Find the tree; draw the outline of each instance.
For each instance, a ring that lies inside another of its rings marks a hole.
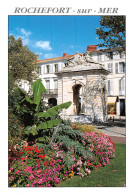
[[[20,39],[19,37],[16,41],[13,35],[10,35],[8,39],[8,56],[9,74],[9,80],[13,82],[9,83],[9,84],[13,83],[12,84],[21,80],[26,80],[30,82],[36,77],[35,66],[34,66],[36,61],[36,57],[34,53],[30,51],[28,47],[27,46],[23,46],[21,37]],[[9,88],[11,86],[10,84]]]
[[[122,50],[125,51],[125,16],[101,16],[101,18],[100,23],[101,27],[96,29],[96,34],[99,35],[99,39],[103,39],[104,42],[102,44],[98,44],[99,47],[109,47],[107,48],[121,47]]]

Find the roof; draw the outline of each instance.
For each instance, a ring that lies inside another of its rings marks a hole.
[[[62,70],[55,74],[57,75],[65,73],[81,72],[84,71],[86,72],[87,70],[87,72],[95,70],[100,70],[104,72],[106,74],[110,72],[108,71],[105,69],[104,69],[102,65],[92,59],[89,55],[89,54],[86,53],[85,55],[81,55],[77,53],[72,57],[73,58],[69,60],[68,66],[64,67],[63,70]]]
[[[121,47],[115,47],[113,48],[106,48],[93,51],[88,51],[86,52],[93,53],[99,53],[108,52],[119,51],[123,51]]]
[[[62,57],[50,58],[51,59],[38,60],[37,63],[47,62],[51,61],[64,60],[69,59],[73,57],[74,57],[75,54],[70,54],[72,55],[67,55],[63,57],[62,55]],[[81,55],[83,54],[78,54]]]
[[[70,54],[72,55],[68,55],[54,58],[46,59],[42,60],[38,60],[37,63],[47,62],[60,60],[64,60],[69,59],[73,57],[74,57],[75,54]],[[116,47],[114,48],[109,48],[101,49],[93,51],[87,51],[87,52],[92,54],[93,53],[94,54],[95,53],[110,52],[115,51],[119,51],[122,49],[120,47]],[[81,55],[83,54],[78,54]]]

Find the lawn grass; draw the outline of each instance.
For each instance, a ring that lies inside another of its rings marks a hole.
[[[93,170],[90,175],[91,176],[86,176],[82,177],[82,178],[78,176],[74,176],[72,179],[70,178],[60,184],[59,183],[59,187],[121,187],[125,184],[126,180],[126,146],[125,144],[115,143],[116,153],[116,158],[110,160],[110,164],[103,167],[98,168],[97,170]]]

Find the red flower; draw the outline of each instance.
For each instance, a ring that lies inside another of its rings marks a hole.
[[[34,148],[32,147],[30,147],[31,152]]]
[[[39,154],[38,157],[43,158],[42,154]]]

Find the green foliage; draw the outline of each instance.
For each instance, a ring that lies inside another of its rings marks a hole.
[[[12,145],[14,145],[21,142],[22,139],[24,134],[23,125],[21,121],[19,120],[18,119],[16,115],[15,116],[10,108],[8,111],[8,132],[9,146],[12,147],[14,146]]]
[[[41,112],[38,114],[38,118],[44,117],[42,118],[47,118],[51,117],[51,118],[59,115],[59,112],[62,111],[63,108],[67,109],[71,104],[71,102],[68,102],[61,104],[53,107],[49,109],[49,110],[45,112]]]
[[[33,141],[37,139],[39,140],[37,141],[45,142],[43,141],[48,140],[48,138],[43,139],[43,137],[41,140],[41,137],[49,136],[49,134],[48,130],[56,126],[62,122],[62,120],[59,116],[59,112],[64,108],[68,108],[71,104],[71,102],[68,102],[54,107],[49,109],[45,112],[44,113],[42,109],[41,111],[40,105],[42,101],[42,94],[46,92],[46,90],[40,79],[39,79],[34,82],[33,87],[33,95],[29,96],[27,93],[22,90],[18,88],[15,91],[14,98],[11,98],[16,101],[14,102],[9,102],[12,107],[15,113],[17,113],[23,121],[25,125],[25,132],[26,136],[28,139],[28,141]]]
[[[38,79],[35,83],[34,81],[33,88],[32,87],[33,91],[34,102],[37,106],[36,107],[36,111],[38,111],[38,109],[41,98],[42,93],[45,93],[46,91],[46,90],[40,79]]]
[[[25,127],[33,124],[34,120],[32,114],[33,113],[35,108],[36,108],[36,105],[29,102],[25,92],[17,87],[12,93],[9,97],[9,106],[12,110],[13,112],[17,117],[24,125]]]
[[[103,167],[101,167],[92,171],[90,177],[88,176],[81,177],[77,176],[71,179],[67,179],[67,180],[61,183],[60,183],[59,187],[121,187],[125,184],[126,178],[126,146],[125,144],[115,143],[116,153],[116,158],[109,160],[112,162],[108,165]]]
[[[106,47],[110,48],[117,47],[121,47],[125,52],[125,16],[101,16],[101,18],[100,23],[101,27],[96,29],[96,34],[99,35],[99,39],[102,39],[104,42],[102,44],[98,44],[99,47]]]
[[[87,158],[91,159],[93,158],[93,154],[87,150],[85,148],[82,144],[81,142],[83,133],[77,130],[73,130],[68,123],[67,124],[65,120],[65,122],[58,125],[58,127],[54,128],[53,131],[52,138],[50,140],[50,144],[51,146],[54,142],[55,143],[59,144],[60,149],[64,149],[65,153],[65,157],[63,159],[65,164],[69,167],[71,167],[74,163],[73,159],[72,158],[72,153],[73,153],[72,149],[73,149],[75,154],[76,154],[76,159],[80,158],[79,157],[79,156],[83,156],[83,158],[87,157]]]
[[[20,39],[19,37],[16,41],[13,35],[12,35],[8,37],[8,56],[9,72],[11,72],[13,77],[15,81],[23,79],[31,82],[34,78],[36,78],[35,66],[36,58],[35,54],[29,50],[30,49],[26,46],[23,46],[21,37]]]

